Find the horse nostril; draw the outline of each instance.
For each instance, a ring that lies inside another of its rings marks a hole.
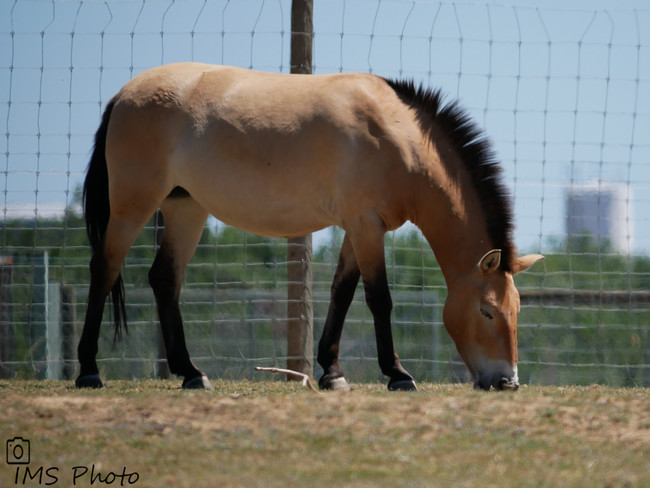
[[[497,382],[493,382],[495,378],[491,380],[485,378],[476,380],[474,384],[474,390],[480,390],[489,391],[493,389],[498,391],[509,390],[515,391],[519,388],[519,384],[517,379],[510,379],[506,377],[501,377]]]
[[[501,391],[506,389],[515,391],[519,388],[519,383],[516,381],[512,381],[507,378],[504,377],[499,380],[497,385],[497,389]]]

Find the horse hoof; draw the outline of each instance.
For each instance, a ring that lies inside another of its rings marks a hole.
[[[333,379],[330,383],[330,389],[336,391],[350,391],[350,387],[345,378],[344,377],[340,377],[340,378]]]
[[[345,378],[344,377],[341,377],[330,380],[327,388],[320,387],[321,389],[325,389],[333,391],[350,391],[350,387]]]
[[[321,390],[344,391],[349,391],[350,387],[349,385],[343,376],[339,377],[333,378],[327,376],[323,376],[319,381],[319,387]]]
[[[417,391],[417,388],[413,380],[401,380],[397,381],[388,383],[388,389],[391,391]]]
[[[99,374],[92,374],[91,375],[79,376],[76,380],[74,385],[78,388],[102,388],[103,384],[100,378]]]
[[[213,387],[205,374],[201,376],[197,376],[189,380],[184,381],[182,387],[185,389],[200,389],[213,390]]]

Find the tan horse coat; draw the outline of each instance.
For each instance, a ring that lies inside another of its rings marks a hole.
[[[516,384],[516,319],[519,303],[511,276],[541,257],[515,258],[499,271],[500,251],[494,252],[479,194],[471,190],[473,184],[452,137],[430,135],[436,133],[435,118],[430,132],[423,130],[422,112],[407,102],[382,78],[367,74],[285,75],[194,63],[183,63],[159,67],[142,73],[126,84],[111,102],[112,112],[104,120],[110,218],[97,260],[96,287],[106,296],[115,282],[127,250],[159,206],[166,220],[163,247],[150,276],[159,305],[165,292],[158,283],[170,268],[175,286],[172,299],[177,301],[184,270],[197,244],[208,214],[240,229],[271,237],[299,236],[335,224],[346,232],[324,337],[333,329],[332,339],[325,341],[333,352],[322,367],[338,372],[338,341],[347,305],[335,312],[337,298],[345,303],[361,275],[378,334],[378,348],[384,336],[387,349],[378,351],[381,367],[394,384],[412,381],[393,352],[390,331],[390,297],[385,279],[383,235],[410,220],[419,226],[435,253],[448,283],[450,293],[445,314],[446,326],[475,378],[490,377],[478,386],[495,386],[504,378]],[[491,346],[486,346],[480,322],[489,316],[501,328]],[[168,327],[161,313],[163,328],[182,329],[177,302]],[[470,316],[461,303],[482,302]],[[97,312],[89,313],[85,323],[90,331],[95,325]],[[96,367],[82,359],[82,372],[92,375]],[[350,285],[337,297],[337,280]],[[181,199],[174,196],[177,186],[186,191]],[[189,371],[185,379],[196,371],[188,366],[176,369]],[[82,338],[80,351],[93,341]]]

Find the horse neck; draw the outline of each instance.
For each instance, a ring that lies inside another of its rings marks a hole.
[[[468,176],[459,164],[440,164],[437,153],[426,175],[422,179],[422,184],[415,206],[417,215],[411,219],[420,229],[435,254],[448,286],[452,285],[456,278],[470,273],[480,258],[492,248],[484,218],[484,214],[476,193]]]

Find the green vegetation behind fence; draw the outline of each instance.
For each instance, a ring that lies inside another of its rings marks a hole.
[[[650,286],[650,259],[645,256],[627,257],[616,254],[606,244],[598,247],[589,238],[557,244],[545,260],[515,279],[522,296],[519,336],[521,381],[539,384],[569,384],[650,385],[650,307],[647,292]],[[208,226],[186,274],[182,305],[190,350],[197,363],[213,377],[252,378],[254,365],[284,364],[286,353],[286,242],[251,235],[226,226]],[[7,220],[0,229],[2,258],[11,258],[11,284],[5,284],[3,311],[0,328],[5,344],[0,371],[4,377],[42,377],[46,371],[42,318],[45,304],[39,294],[38,274],[43,272],[42,258],[47,251],[47,279],[71,291],[72,326],[63,332],[74,346],[63,350],[64,375],[74,375],[76,342],[83,320],[87,290],[89,254],[82,217],[70,209],[63,219]],[[420,381],[468,380],[467,373],[441,323],[446,290],[444,280],[434,256],[418,231],[402,231],[386,236],[386,257],[394,304],[394,332],[399,355]],[[131,250],[124,267],[130,333],[122,342],[114,345],[109,311],[107,307],[100,346],[101,367],[108,378],[152,377],[158,375],[161,364],[156,313],[146,274],[154,256],[156,226],[152,220]],[[347,320],[342,347],[343,366],[354,381],[380,380],[372,323],[359,286]],[[335,269],[342,232],[334,228],[330,244],[318,246],[314,254],[314,299],[315,335],[317,341],[328,309],[330,284]]]

